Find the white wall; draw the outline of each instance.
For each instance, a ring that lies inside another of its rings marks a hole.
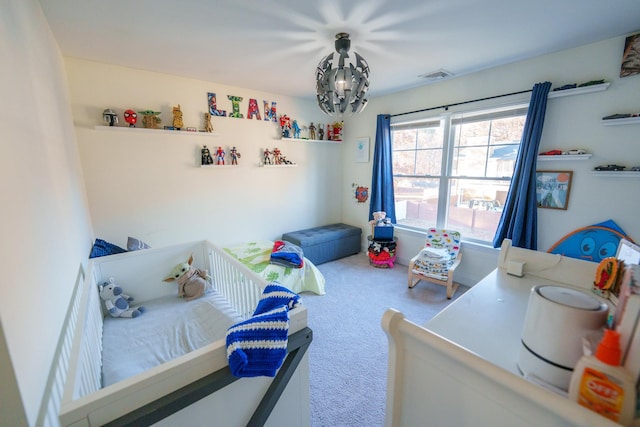
[[[36,0],[2,1],[0,19],[0,90],[2,94],[0,106],[0,185],[3,202],[1,229],[0,261],[3,274],[0,286],[3,296],[0,300],[0,383],[0,425],[34,425],[43,396],[51,364],[74,283],[88,255],[92,239],[84,188],[75,141],[62,58]]]
[[[625,37],[618,37],[597,43],[487,70],[391,95],[372,99],[363,113],[350,119],[345,127],[345,149],[349,150],[343,157],[344,183],[354,182],[371,185],[371,164],[354,163],[351,153],[357,137],[369,136],[373,148],[377,114],[395,114],[448,104],[530,89],[536,82],[551,81],[554,87],[600,79],[612,82],[607,91],[585,95],[564,97],[549,100],[540,150],[584,148],[594,156],[587,161],[538,163],[538,170],[574,170],[568,210],[538,209],[538,249],[545,251],[566,234],[578,228],[611,219],[615,220],[633,239],[640,240],[640,224],[637,219],[640,206],[640,178],[607,178],[595,176],[589,172],[597,165],[613,163],[634,166],[640,165],[640,145],[637,137],[640,125],[614,126],[603,126],[600,118],[615,113],[639,112],[640,75],[618,78]],[[486,270],[494,267],[496,258],[492,250],[463,245],[464,259],[457,273],[457,280],[469,285],[474,284],[484,276]],[[344,194],[344,222],[366,226],[369,206],[359,206],[352,202],[352,194],[348,192]],[[400,232],[398,255],[400,262],[405,263],[419,250],[421,239]],[[483,104],[473,104],[467,107],[476,107]]]
[[[275,123],[247,118],[248,98],[257,98],[263,120],[262,101],[276,102],[278,116],[285,114],[305,125],[327,121],[314,103],[235,87],[75,59],[67,58],[66,62],[74,117],[95,235],[123,247],[128,235],[137,237],[154,246],[206,238],[220,245],[259,239],[278,239],[284,232],[341,221],[343,180],[340,165],[341,145],[335,144],[285,141],[279,139],[279,126]],[[246,118],[214,117],[212,122],[216,136],[203,135],[95,130],[94,125],[102,125],[102,109],[113,108],[120,116],[120,125],[126,125],[121,115],[124,109],[161,111],[162,125],[172,123],[171,107],[180,103],[185,126],[203,128],[203,113],[207,111],[207,92],[217,93],[218,109],[230,111],[232,106],[226,95],[241,96],[240,111]],[[228,153],[232,145],[242,154],[238,167],[200,168],[200,150],[205,144],[212,150],[219,145]],[[298,164],[293,168],[262,168],[258,166],[265,148],[278,147],[288,159]]]

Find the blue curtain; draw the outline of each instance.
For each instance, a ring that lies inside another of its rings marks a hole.
[[[373,212],[382,211],[386,212],[386,217],[390,219],[392,223],[396,223],[393,181],[392,150],[390,123],[390,116],[381,114],[377,116],[377,123],[375,144],[373,162],[372,181],[370,193],[371,199],[370,198],[369,220],[373,220]]]
[[[499,247],[505,238],[511,239],[514,246],[535,250],[537,249],[537,215],[536,192],[536,165],[539,145],[545,117],[548,94],[551,86],[550,82],[535,84],[533,88],[520,146],[516,159],[514,172],[499,224],[493,242],[494,247]]]

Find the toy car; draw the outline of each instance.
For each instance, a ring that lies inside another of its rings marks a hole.
[[[595,167],[594,170],[599,171],[622,171],[627,167],[613,164],[608,164],[610,165],[600,165]]]
[[[640,166],[634,166],[633,168],[632,166],[630,170],[633,171],[640,171]]]
[[[551,151],[541,152],[540,155],[559,155],[563,154],[561,150],[549,150]]]
[[[586,154],[586,150],[582,149],[573,149],[571,150],[570,150],[563,152],[563,154],[568,155],[582,155]]]

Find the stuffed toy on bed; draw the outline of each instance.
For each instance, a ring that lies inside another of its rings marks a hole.
[[[145,310],[145,308],[141,306],[134,308],[128,304],[135,299],[126,294],[122,293],[122,288],[116,285],[114,279],[110,278],[108,282],[105,282],[99,285],[99,293],[102,300],[104,300],[106,308],[109,313],[112,317],[119,317],[134,318],[142,314]]]
[[[200,297],[212,288],[212,279],[207,270],[197,269],[192,266],[193,260],[193,254],[189,258],[186,262],[178,264],[174,267],[169,276],[164,279],[165,282],[170,282],[177,281],[178,285],[178,297],[184,297],[187,302]]]

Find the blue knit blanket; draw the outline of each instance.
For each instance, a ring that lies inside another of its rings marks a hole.
[[[289,316],[289,310],[294,308],[301,304],[299,295],[273,281],[264,289],[260,300],[252,317],[230,327],[227,331],[226,340],[228,361],[232,374],[238,377],[275,376],[277,371],[281,366],[286,356],[288,340]]]

